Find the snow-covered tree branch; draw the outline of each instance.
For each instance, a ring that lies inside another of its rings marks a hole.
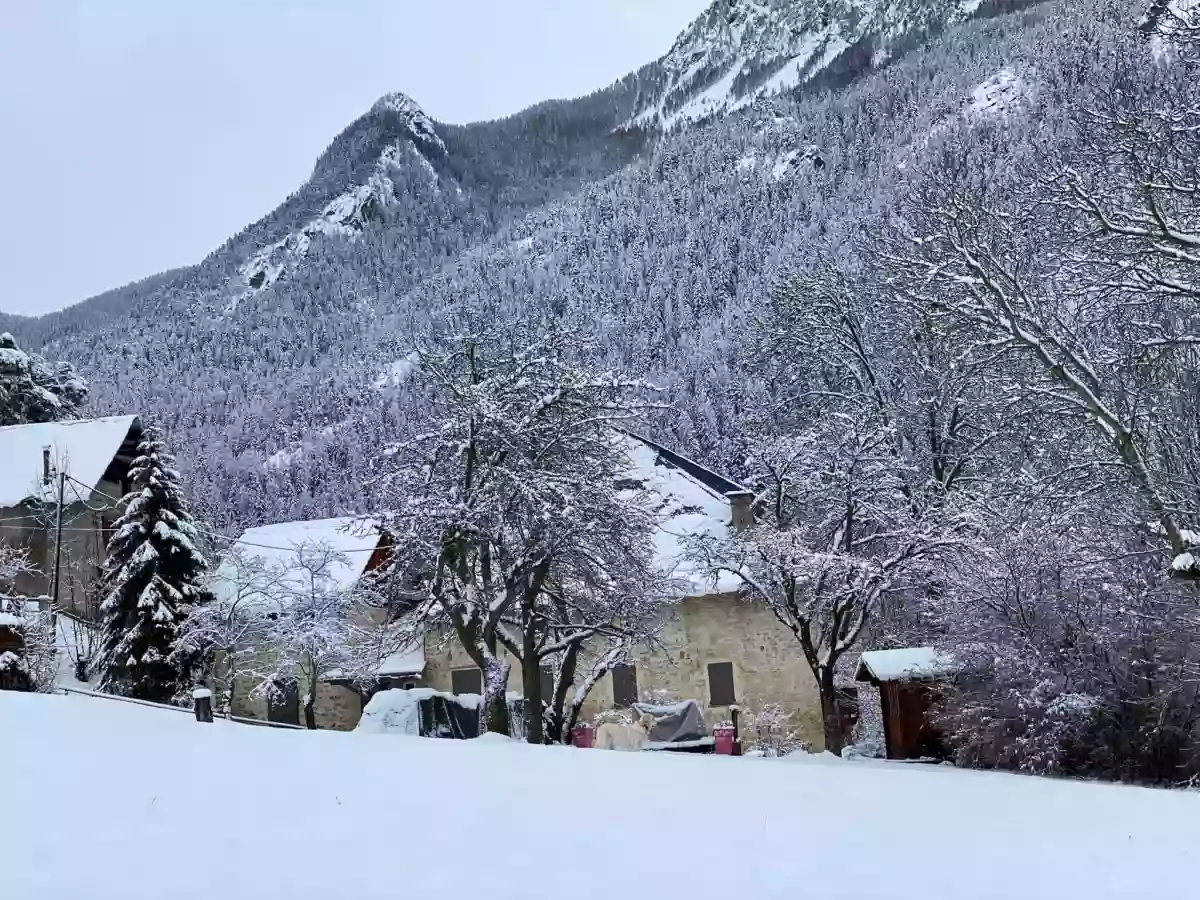
[[[638,630],[642,606],[658,598],[650,569],[653,514],[644,497],[619,485],[628,463],[622,448],[622,429],[637,422],[646,385],[580,365],[588,350],[576,335],[543,330],[528,321],[505,321],[497,325],[475,327],[418,346],[412,381],[422,389],[429,407],[420,431],[380,460],[381,507],[389,511],[388,528],[396,537],[398,564],[417,587],[421,610],[444,617],[467,653],[484,673],[486,728],[508,732],[505,697],[510,665],[499,652],[503,647],[522,665],[526,709],[541,710],[540,661],[561,654],[571,661],[591,636],[627,637]],[[542,742],[541,716],[531,711],[526,726],[528,741]],[[566,686],[556,688],[555,715],[561,721]]]

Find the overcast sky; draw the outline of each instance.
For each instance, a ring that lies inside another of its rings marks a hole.
[[[435,119],[457,123],[499,117],[551,97],[576,96],[601,87],[667,51],[675,36],[710,0],[70,0],[0,0],[0,311],[33,314],[58,309],[156,272],[198,261],[233,233],[270,210],[307,179],[316,158],[337,133],[386,92],[406,91]]]

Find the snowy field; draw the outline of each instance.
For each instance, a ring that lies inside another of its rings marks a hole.
[[[540,748],[496,740],[455,741],[197,724],[187,715],[101,699],[0,693],[5,777],[0,823],[0,879],[3,897],[108,900],[323,900],[385,897],[508,900],[619,898],[806,898],[870,900],[1087,900],[1195,896],[1200,795],[1061,782],[920,766],[814,758],[798,762]]]

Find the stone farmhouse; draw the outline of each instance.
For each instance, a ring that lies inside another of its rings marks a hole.
[[[54,572],[58,561],[57,606],[84,620],[94,620],[98,611],[101,568],[112,529],[120,513],[120,500],[128,489],[128,473],[143,431],[137,415],[92,419],[0,427],[0,545],[25,550],[36,571],[19,577],[10,589],[25,596],[50,598],[55,594]],[[62,487],[61,546],[56,548],[58,494]]]
[[[753,711],[766,704],[778,704],[789,713],[800,737],[821,746],[820,704],[815,681],[793,637],[764,606],[737,596],[737,578],[728,576],[713,584],[684,553],[684,540],[691,534],[704,533],[722,536],[731,529],[753,527],[752,496],[737,484],[647,439],[627,436],[632,480],[660,497],[661,523],[654,542],[659,564],[684,585],[685,594],[663,609],[662,647],[611,673],[594,689],[581,714],[586,719],[605,709],[624,708],[658,690],[679,699],[694,699],[704,707],[710,725],[729,718],[732,705]],[[413,646],[380,662],[378,688],[428,687],[460,694],[482,692],[482,675],[455,641],[429,635],[424,646]],[[365,540],[359,521],[331,519],[319,522],[287,523],[248,530],[240,540],[273,548],[295,546],[298,540],[319,539],[346,550],[351,564],[339,574],[347,587],[386,561],[387,537],[376,530]],[[346,684],[326,683],[318,689],[316,707],[317,727],[348,729],[356,725],[366,698]],[[234,714],[292,723],[299,722],[298,704],[290,693],[274,705],[235,690]],[[288,556],[285,550],[242,548],[275,560]],[[521,672],[514,664],[510,678],[510,691],[521,693]],[[218,575],[227,582],[236,575],[227,571]]]

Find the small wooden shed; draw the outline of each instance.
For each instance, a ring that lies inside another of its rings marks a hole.
[[[854,678],[860,682],[867,682],[878,688],[880,693],[887,759],[944,758],[945,749],[940,735],[929,719],[929,714],[938,697],[939,684],[958,673],[952,659],[930,647],[917,647],[863,652]]]

